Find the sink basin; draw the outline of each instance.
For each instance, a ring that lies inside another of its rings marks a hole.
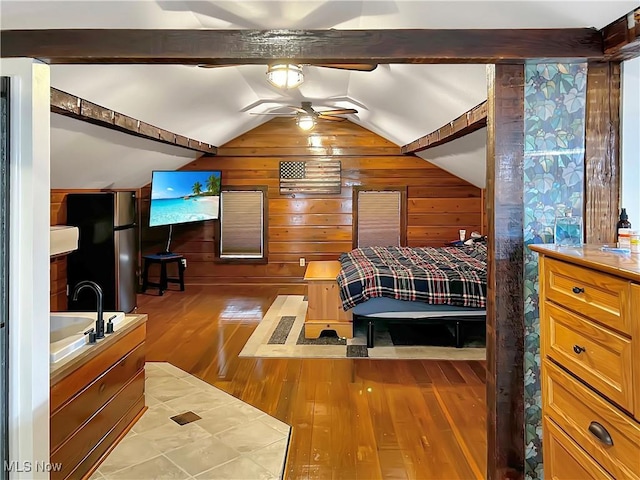
[[[78,249],[79,230],[76,226],[55,225],[50,227],[50,256],[53,256],[71,252]]]
[[[96,317],[96,312],[50,312],[50,363],[55,363],[88,344],[88,335],[83,334],[88,330],[95,327]],[[125,317],[124,312],[104,312],[103,317],[106,325],[108,319],[113,317],[114,331],[118,330],[118,325],[121,324]]]

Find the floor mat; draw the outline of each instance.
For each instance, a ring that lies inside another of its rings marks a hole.
[[[366,342],[367,322],[361,319],[354,323],[354,337],[350,339],[339,338],[333,331],[326,331],[317,339],[307,339],[304,335],[304,320],[308,303],[302,295],[279,295],[262,319],[240,353],[239,357],[322,358],[386,358],[409,359],[482,360],[486,357],[484,345],[484,322],[470,322],[464,325],[466,342],[464,348],[455,348],[455,340],[451,330],[452,324],[417,322],[412,325],[408,321],[376,320],[374,348],[367,349]]]

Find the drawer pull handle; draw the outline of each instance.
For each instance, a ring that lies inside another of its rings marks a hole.
[[[604,426],[597,422],[592,421],[589,426],[588,430],[599,440],[604,444],[608,446],[613,446],[613,441],[609,433]]]
[[[578,345],[574,345],[573,347],[573,351],[577,354],[581,354],[581,353],[586,351],[586,348]]]
[[[585,289],[580,287],[574,286],[572,289],[573,293],[576,294],[584,293]]]

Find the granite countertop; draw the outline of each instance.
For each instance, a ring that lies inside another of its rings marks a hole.
[[[109,334],[92,345],[87,344],[59,361],[50,365],[50,385],[53,385],[83,364],[117,341],[118,338],[130,332],[140,325],[147,321],[147,314],[126,314],[124,319],[117,330],[113,334]]]
[[[559,246],[554,244],[533,244],[528,247],[538,253],[572,263],[584,266],[597,268],[599,270],[631,280],[640,282],[640,253],[619,253],[601,250],[602,245],[593,245],[589,244],[576,247]]]

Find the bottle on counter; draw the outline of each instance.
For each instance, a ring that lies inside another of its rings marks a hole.
[[[631,230],[630,233],[630,247],[631,253],[640,253],[640,230]]]
[[[616,230],[617,236],[618,246],[622,248],[630,248],[629,237],[629,233],[631,228],[631,224],[628,219],[626,208],[622,208],[619,219],[617,223]]]
[[[631,249],[631,234],[632,230],[629,228],[618,228],[618,247],[620,248]]]

